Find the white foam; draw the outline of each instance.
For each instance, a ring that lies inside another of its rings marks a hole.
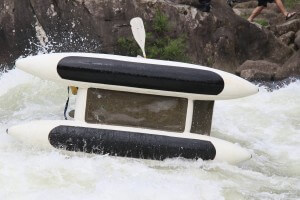
[[[19,85],[25,84],[25,83],[30,81],[34,79],[34,77],[33,76],[22,71],[17,69],[13,69],[15,70],[12,70],[7,73],[3,73],[1,77],[0,75],[0,96],[7,92],[9,90]]]
[[[163,162],[110,157],[111,156],[90,156],[79,154],[68,154],[58,151],[41,151],[25,145],[16,141],[5,133],[6,128],[12,125],[36,119],[62,119],[63,108],[67,95],[64,86],[35,78],[18,70],[13,70],[0,76],[0,199],[10,200],[15,199],[73,199],[126,199],[130,200],[141,199],[186,199],[190,200],[239,199],[297,199],[300,195],[299,191],[300,185],[300,148],[299,132],[300,122],[300,81],[296,82],[273,92],[269,92],[262,88],[260,93],[254,96],[242,99],[217,102],[214,114],[213,135],[239,144],[253,152],[254,158],[238,166],[214,162],[192,161],[181,159],[170,159]]]

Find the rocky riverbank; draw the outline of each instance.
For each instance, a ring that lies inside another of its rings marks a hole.
[[[153,20],[155,13],[159,10],[167,16],[174,30],[173,35],[184,35],[188,38],[187,43],[187,53],[192,62],[224,70],[232,73],[236,73],[251,80],[278,80],[293,76],[300,75],[300,53],[299,49],[300,31],[300,15],[296,16],[287,23],[272,5],[262,15],[269,20],[267,26],[258,26],[247,21],[244,17],[256,6],[256,2],[247,2],[236,4],[234,9],[230,8],[224,0],[213,0],[211,12],[207,13],[202,12],[197,9],[197,1],[187,0],[75,0],[68,1],[62,0],[46,0],[42,1],[34,0],[13,1],[9,0],[0,0],[0,47],[0,63],[10,65],[19,56],[37,52],[40,48],[47,47],[46,51],[54,50],[58,52],[65,51],[78,51],[91,52],[118,53],[118,37],[131,37],[129,22],[132,17],[141,16],[145,22],[146,29]]]
[[[291,12],[296,11],[298,14],[288,21],[285,21],[285,19],[278,9],[275,4],[268,4],[268,8],[263,10],[262,14],[257,17],[255,25],[259,28],[266,31],[270,31],[276,38],[278,40],[293,51],[293,54],[282,64],[274,62],[269,62],[265,60],[252,60],[250,59],[246,61],[240,66],[238,68],[236,72],[243,77],[252,80],[280,80],[292,76],[299,76],[300,74],[300,6],[300,2],[295,4],[294,4],[287,9]],[[246,1],[248,2],[236,3],[233,9],[235,13],[241,17],[246,18],[250,15],[253,10],[257,5],[257,1]]]

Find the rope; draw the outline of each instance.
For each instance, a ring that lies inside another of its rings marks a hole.
[[[64,114],[65,120],[68,120],[67,115],[66,115],[69,103],[69,100],[70,96],[69,95],[70,91],[70,87],[67,88],[68,93],[68,97],[65,105]]]

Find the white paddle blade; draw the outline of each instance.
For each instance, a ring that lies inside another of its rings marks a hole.
[[[137,18],[133,18],[130,22],[131,27],[134,38],[138,44],[141,49],[142,49],[143,55],[146,59],[145,46],[146,35],[144,26],[143,21],[140,17],[135,17]]]

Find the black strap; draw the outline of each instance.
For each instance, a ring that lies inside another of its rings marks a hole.
[[[69,120],[68,119],[66,115],[66,114],[68,107],[69,103],[69,99],[70,97],[69,96],[70,88],[69,86],[67,90],[68,92],[68,98],[65,105],[64,114],[65,120]]]

